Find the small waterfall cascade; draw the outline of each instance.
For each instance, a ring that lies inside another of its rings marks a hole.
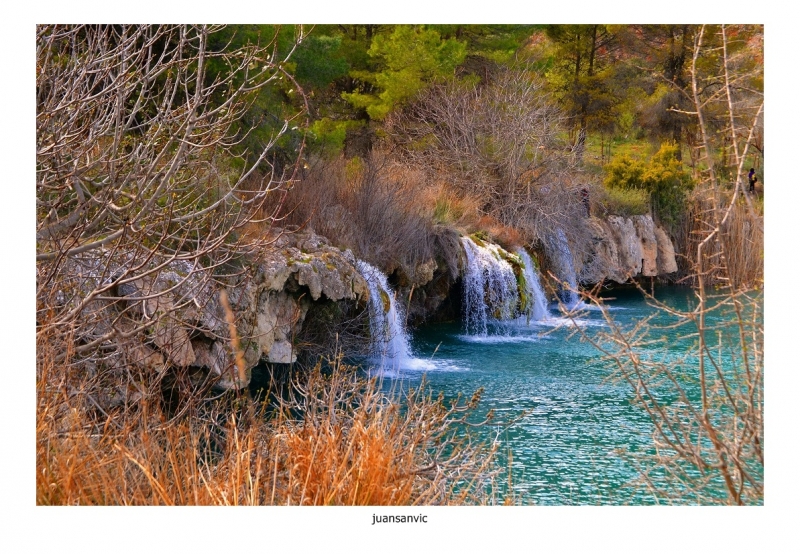
[[[523,273],[525,280],[525,293],[527,297],[527,306],[526,315],[528,320],[540,321],[548,319],[547,298],[541,284],[539,275],[530,256],[524,248],[517,248],[516,253],[521,259],[524,266]]]
[[[376,359],[380,359],[381,368],[398,368],[412,359],[409,341],[405,328],[405,321],[402,309],[395,301],[395,297],[388,285],[387,278],[385,274],[370,264],[359,260],[357,264],[357,269],[367,282],[370,291],[369,306],[369,321],[372,340],[372,353]]]
[[[465,326],[468,334],[487,335],[490,323],[494,321],[510,320],[518,314],[519,294],[517,282],[512,266],[505,258],[509,254],[492,244],[478,244],[468,237],[461,237],[467,260],[467,267],[463,277]]]
[[[556,233],[549,242],[550,252],[555,262],[559,277],[567,286],[561,286],[557,295],[569,310],[576,307],[580,301],[578,293],[577,281],[572,254],[569,248],[568,242],[563,230],[559,228]]]

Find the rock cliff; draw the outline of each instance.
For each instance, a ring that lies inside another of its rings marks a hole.
[[[95,321],[89,327],[92,336],[80,337],[83,342],[110,335],[109,342],[116,344],[116,354],[103,361],[121,371],[126,364],[134,364],[145,369],[162,372],[170,367],[201,371],[211,375],[217,388],[241,388],[248,384],[252,368],[262,360],[273,363],[291,363],[297,359],[291,340],[301,327],[312,302],[324,299],[333,301],[352,300],[365,305],[369,295],[367,283],[355,268],[355,259],[351,252],[332,247],[326,239],[307,231],[276,236],[269,248],[258,257],[237,259],[238,268],[212,271],[189,261],[175,261],[156,271],[152,267],[140,268],[133,276],[123,266],[109,267],[109,254],[100,252],[71,260],[71,272],[79,277],[80,293],[71,295],[75,302],[99,287],[117,281],[124,283],[111,287],[112,296],[92,301],[84,313]],[[219,294],[223,287],[227,291],[246,368],[244,382],[234,368],[229,328]]]
[[[621,284],[627,282],[630,278],[663,276],[676,272],[677,266],[673,244],[664,230],[656,226],[649,215],[640,215],[627,218],[616,216],[610,216],[606,219],[592,218],[590,224],[593,233],[591,250],[578,265],[579,281],[584,284],[595,283],[608,279]]]
[[[296,233],[279,236],[268,252],[237,280],[226,284],[232,308],[236,315],[237,327],[246,363],[248,382],[251,369],[261,361],[284,364],[296,362],[297,355],[291,339],[301,328],[312,302],[324,299],[333,301],[352,300],[365,304],[369,295],[366,281],[355,268],[355,259],[350,251],[342,251],[330,245],[325,238],[312,233]],[[228,332],[215,289],[208,296],[202,325],[197,328],[202,336],[191,342],[205,352],[210,347],[210,354],[194,363],[221,377],[217,385],[223,388],[239,387],[247,385],[230,377],[233,361],[226,347]]]

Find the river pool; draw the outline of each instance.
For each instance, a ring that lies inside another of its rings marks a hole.
[[[449,399],[461,393],[468,398],[480,387],[486,389],[481,404],[482,414],[493,408],[499,419],[523,416],[510,427],[488,426],[479,432],[485,440],[500,440],[499,466],[505,468],[511,452],[513,493],[516,503],[548,505],[594,504],[651,504],[657,502],[645,487],[634,485],[639,474],[634,464],[637,454],[652,450],[652,424],[642,409],[632,404],[633,393],[629,385],[610,377],[611,369],[596,349],[576,332],[576,325],[591,336],[609,329],[599,308],[583,310],[575,319],[564,317],[555,305],[550,305],[548,319],[529,323],[522,321],[493,328],[485,335],[466,335],[463,324],[433,324],[420,327],[410,335],[414,359],[398,369],[383,369],[384,385],[388,390],[418,385],[424,373],[433,392],[443,391]],[[615,322],[626,328],[650,316],[653,327],[671,322],[670,317],[654,309],[636,290],[616,290],[604,301]],[[655,331],[654,335],[666,339],[644,348],[648,355],[678,359],[690,346],[677,333],[668,329]],[[685,308],[695,301],[691,289],[679,287],[657,287],[656,298],[676,308]],[[502,496],[507,493],[507,474],[497,481]]]

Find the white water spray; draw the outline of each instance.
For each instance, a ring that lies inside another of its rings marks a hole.
[[[359,260],[357,264],[357,269],[367,282],[370,291],[369,306],[369,319],[372,342],[372,354],[380,363],[381,369],[398,368],[406,366],[412,359],[409,341],[405,328],[405,321],[402,309],[395,301],[395,297],[388,285],[387,278],[385,274],[370,264]]]
[[[530,256],[524,248],[517,248],[516,253],[522,260],[524,266],[523,273],[526,285],[527,307],[527,313],[525,314],[528,320],[539,321],[544,320],[549,318],[547,306],[547,298],[541,284],[538,272],[536,271],[534,263]]]
[[[467,267],[463,277],[465,326],[468,334],[487,335],[490,322],[509,320],[516,315],[519,303],[519,295],[516,278],[509,262],[503,259],[498,246],[493,244],[479,245],[468,237],[461,237],[467,259]]]
[[[568,243],[567,239],[562,229],[558,229],[555,236],[551,236],[549,243],[551,253],[555,263],[559,278],[566,284],[561,286],[558,295],[567,308],[571,310],[578,306],[579,300],[576,273],[574,268],[573,259]]]

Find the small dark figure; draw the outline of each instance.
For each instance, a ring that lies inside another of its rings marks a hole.
[[[757,179],[754,168],[751,168],[748,175],[749,187],[749,191],[751,194],[755,193],[755,184],[758,179]]]
[[[589,191],[587,187],[583,187],[580,192],[581,196],[581,199],[586,211],[586,217],[590,217],[590,204]]]

